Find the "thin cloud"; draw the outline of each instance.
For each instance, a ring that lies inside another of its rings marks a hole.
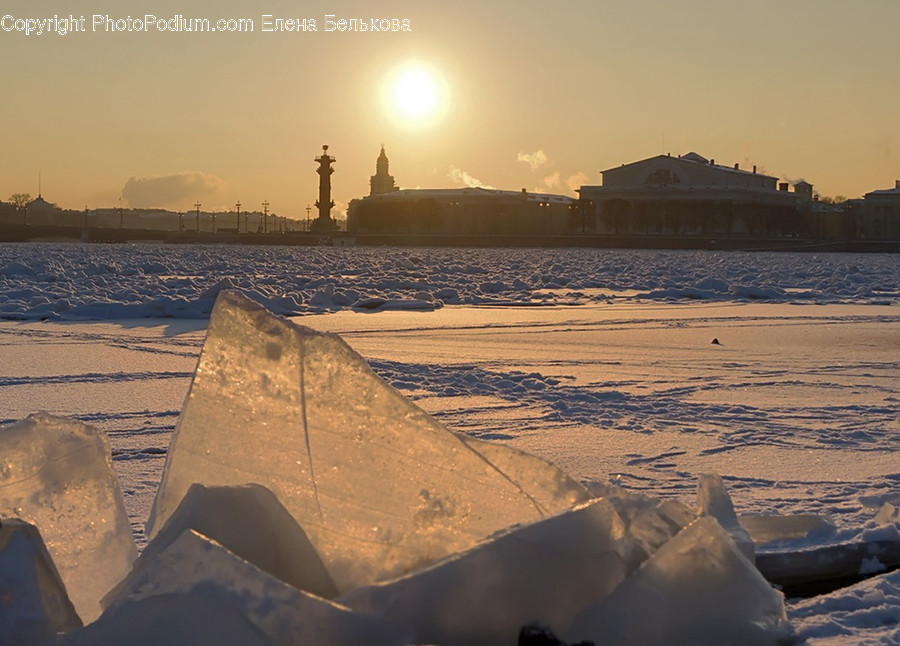
[[[544,151],[540,149],[532,153],[519,152],[517,156],[517,161],[527,163],[530,167],[532,171],[535,171],[542,166],[550,162]]]
[[[132,207],[144,208],[153,207],[161,207],[175,204],[188,200],[211,196],[221,192],[225,186],[225,181],[216,176],[196,171],[186,171],[171,175],[139,178],[133,177],[129,178],[121,192],[122,198]]]
[[[559,171],[555,171],[555,172],[548,176],[544,178],[544,183],[547,190],[552,189],[560,183],[560,175]]]
[[[571,176],[566,180],[566,184],[571,191],[575,192],[588,181],[588,177],[585,173],[581,171]]]
[[[469,187],[492,189],[493,187],[485,184],[476,178],[472,176],[467,172],[460,169],[452,165],[447,176],[454,184],[463,184]]]

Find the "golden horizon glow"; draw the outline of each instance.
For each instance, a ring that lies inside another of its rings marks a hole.
[[[869,191],[893,187],[900,176],[900,66],[900,41],[895,35],[900,6],[896,0],[849,3],[844,0],[764,0],[752,9],[719,0],[692,0],[675,10],[662,0],[627,3],[574,3],[564,9],[545,3],[376,3],[347,0],[335,19],[409,18],[410,31],[326,31],[324,16],[337,10],[332,3],[306,2],[303,13],[318,20],[318,30],[295,33],[263,31],[261,17],[245,3],[198,0],[187,9],[155,9],[162,19],[184,10],[184,18],[253,18],[256,29],[245,33],[94,32],[89,24],[95,11],[109,11],[111,17],[142,16],[154,3],[120,0],[108,9],[87,0],[6,0],[0,18],[87,17],[86,32],[30,34],[0,29],[9,99],[0,103],[5,155],[0,156],[0,201],[15,193],[37,194],[40,172],[44,198],[67,209],[106,208],[134,198],[133,206],[191,210],[198,200],[206,210],[270,202],[270,212],[306,219],[305,207],[317,200],[318,178],[313,160],[326,142],[337,159],[332,185],[338,213],[353,199],[367,195],[381,144],[385,145],[397,186],[433,188],[481,184],[507,189],[576,195],[576,187],[601,183],[600,170],[660,154],[695,152],[724,164],[758,168],[785,181],[804,177],[821,196],[860,197]],[[298,14],[297,2],[269,0],[262,11],[287,19]]]

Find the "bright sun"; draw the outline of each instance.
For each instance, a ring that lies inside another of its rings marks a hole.
[[[440,76],[436,71],[422,64],[408,64],[395,71],[388,80],[385,96],[388,112],[404,125],[418,127],[430,125],[438,120],[446,109],[447,93]]]

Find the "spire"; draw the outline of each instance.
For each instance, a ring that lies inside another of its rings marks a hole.
[[[397,190],[394,182],[394,178],[389,174],[389,162],[383,143],[379,155],[376,161],[376,174],[370,177],[370,195],[374,195],[388,193]]]

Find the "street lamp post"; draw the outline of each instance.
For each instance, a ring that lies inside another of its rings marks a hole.
[[[200,231],[200,222],[199,224],[200,210],[201,204],[198,200],[194,206],[196,210],[196,230],[198,234]]]
[[[240,233],[240,209],[241,205],[240,201],[237,201],[236,205],[237,225],[237,233]],[[246,221],[246,217],[245,215],[245,219]]]
[[[263,223],[264,233],[267,233],[267,216],[269,204],[268,201],[264,201],[262,204],[264,211],[263,210],[264,218]]]

